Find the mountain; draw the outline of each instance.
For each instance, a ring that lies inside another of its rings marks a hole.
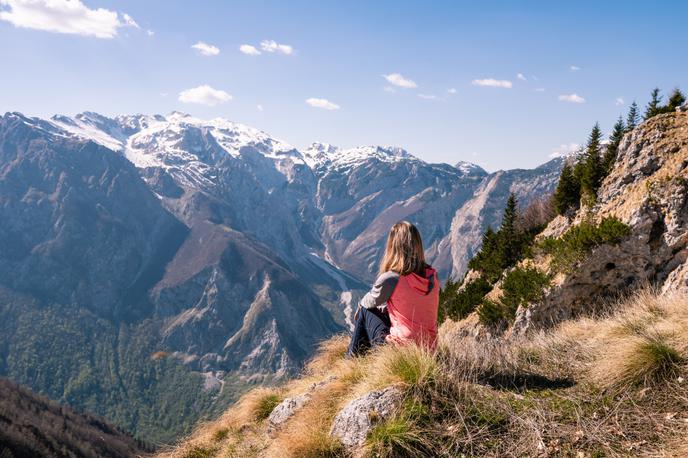
[[[77,458],[122,458],[140,455],[147,451],[143,444],[120,431],[105,420],[88,414],[79,413],[35,393],[28,389],[6,379],[0,378],[0,454],[3,458],[60,457],[68,456]]]
[[[58,115],[45,120],[8,112],[0,120],[0,217],[6,222],[0,228],[0,373],[69,405],[93,411],[151,441],[166,442],[187,431],[197,419],[219,412],[251,383],[272,382],[296,374],[321,340],[346,329],[358,300],[372,281],[389,226],[401,218],[412,219],[423,232],[431,262],[439,267],[444,277],[464,275],[468,254],[476,250],[487,225],[498,225],[502,205],[511,190],[525,203],[553,189],[561,162],[554,161],[536,169],[488,173],[473,164],[430,164],[397,147],[366,146],[344,150],[319,143],[301,151],[254,128],[223,119],[203,120],[181,113],[108,117],[88,111],[73,117]]]
[[[532,227],[514,211],[515,231],[484,248],[461,284],[445,288],[441,305],[446,311],[455,299],[461,307],[479,294],[477,309],[455,319],[445,318],[440,327],[437,352],[415,345],[385,345],[358,358],[345,358],[348,336],[336,336],[324,343],[300,377],[277,386],[253,390],[245,394],[217,420],[200,425],[192,435],[156,456],[228,456],[287,457],[318,456],[476,456],[499,457],[550,456],[686,456],[688,394],[688,110],[652,116],[623,136],[614,163],[592,199],[583,199],[579,207],[556,217],[551,210]],[[527,181],[529,189],[538,189],[538,182],[559,167],[555,161],[538,171],[515,171],[495,174],[477,189],[473,200],[457,211],[476,218],[488,215],[498,187],[517,189],[517,183]],[[517,260],[503,267],[503,249],[526,243]],[[486,295],[468,291],[477,275],[492,288]],[[388,151],[389,162],[405,153]]]

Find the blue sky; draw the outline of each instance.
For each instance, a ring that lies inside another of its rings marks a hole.
[[[491,169],[537,166],[565,144],[582,143],[596,120],[606,132],[634,98],[644,106],[654,85],[667,92],[678,85],[688,90],[688,34],[684,33],[688,1],[529,2],[391,1],[202,1],[148,0],[144,1],[54,0],[51,7],[43,0],[0,0],[0,111],[19,111],[39,117],[92,110],[106,114],[187,112],[202,118],[223,117],[257,127],[300,148],[317,140],[345,147],[367,144],[399,145],[427,161],[453,163],[464,159]],[[203,55],[213,48],[191,47],[199,42],[218,48],[217,55]],[[253,55],[240,52],[241,45],[254,46]]]

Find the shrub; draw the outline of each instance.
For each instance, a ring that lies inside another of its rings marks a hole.
[[[440,322],[448,317],[454,320],[463,319],[476,309],[481,302],[484,296],[492,290],[492,287],[488,281],[482,277],[467,283],[461,291],[456,292],[456,288],[451,285],[454,290],[447,290],[444,300],[441,300],[441,306],[442,315],[440,318]]]
[[[508,273],[501,285],[503,293],[500,301],[506,308],[509,316],[515,316],[515,313],[519,306],[525,306],[530,303],[540,301],[544,295],[544,289],[550,285],[550,277],[546,274],[541,272],[535,268],[525,268],[517,267]]]
[[[490,326],[495,326],[502,323],[506,320],[507,316],[503,306],[500,302],[484,299],[478,309],[479,320],[483,325]]]
[[[575,264],[585,258],[588,252],[599,245],[608,244],[617,244],[630,233],[630,227],[615,217],[605,217],[598,225],[588,221],[583,221],[578,225],[571,228],[559,238],[547,237],[540,242],[539,247],[543,252],[552,256],[552,270],[556,272],[569,270]]]
[[[478,311],[480,322],[485,325],[492,326],[512,322],[519,306],[526,306],[530,303],[541,300],[544,294],[544,289],[550,285],[550,277],[534,268],[526,268],[516,267],[505,276],[501,286],[502,294],[498,301],[484,300]]]

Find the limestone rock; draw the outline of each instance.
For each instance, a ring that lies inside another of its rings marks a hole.
[[[335,379],[336,378],[332,376],[320,382],[311,384],[306,392],[296,396],[284,399],[281,403],[276,406],[268,417],[268,431],[272,433],[288,420],[310,400],[314,391]]]
[[[623,137],[614,167],[602,184],[595,207],[580,209],[569,221],[563,217],[556,217],[540,236],[558,237],[571,227],[591,218],[596,221],[612,216],[617,217],[631,228],[631,233],[618,245],[603,245],[596,248],[568,272],[557,274],[542,301],[518,309],[512,332],[522,333],[530,329],[546,327],[580,314],[593,311],[607,297],[648,284],[658,284],[665,291],[688,289],[688,266],[685,261],[688,256],[688,139],[688,115],[678,112],[653,117]]]
[[[368,434],[376,424],[389,418],[399,406],[402,398],[402,393],[397,387],[388,387],[382,390],[373,391],[348,403],[335,417],[331,431],[331,435],[339,438],[346,447],[355,447],[363,444]]]

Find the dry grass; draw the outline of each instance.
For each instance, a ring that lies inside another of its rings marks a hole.
[[[441,344],[435,354],[414,346],[401,347],[385,346],[360,359],[344,359],[347,337],[339,336],[323,344],[317,356],[307,366],[302,377],[278,389],[260,389],[246,395],[218,421],[201,426],[193,436],[167,455],[176,457],[229,456],[299,457],[318,456],[350,456],[329,434],[333,418],[345,403],[371,390],[397,385],[403,389],[406,398],[395,416],[377,425],[358,454],[368,456],[617,456],[687,456],[688,413],[688,373],[688,296],[657,296],[654,291],[644,290],[612,307],[616,312],[607,316],[569,321],[550,331],[506,340],[479,340],[466,334],[466,325],[448,323],[441,328]],[[270,438],[264,421],[266,400],[298,395],[321,380],[329,381],[313,391],[311,400]]]

